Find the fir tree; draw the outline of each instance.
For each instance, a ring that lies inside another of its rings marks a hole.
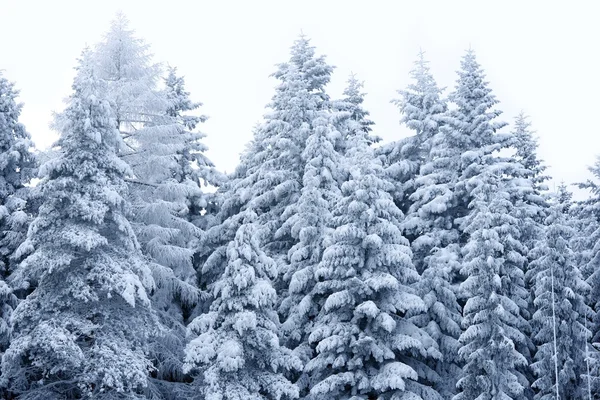
[[[218,184],[219,174],[214,170],[214,166],[204,153],[208,148],[200,141],[206,135],[194,131],[198,124],[206,120],[205,116],[194,116],[186,113],[195,110],[201,105],[190,100],[183,78],[176,75],[176,70],[171,68],[165,80],[165,88],[161,94],[169,103],[164,115],[157,117],[136,132],[136,150],[125,154],[122,158],[130,164],[136,179],[130,181],[130,196],[134,210],[133,226],[144,253],[152,258],[155,263],[153,270],[159,287],[152,297],[154,308],[158,311],[162,321],[169,329],[165,337],[159,338],[151,350],[157,364],[156,376],[164,386],[167,381],[181,382],[184,378],[181,368],[185,338],[185,320],[199,300],[199,292],[196,286],[196,273],[193,263],[193,256],[203,233],[194,223],[208,206],[209,199],[200,187],[204,184]]]
[[[469,235],[469,240],[463,249],[463,266],[461,273],[468,278],[461,284],[461,290],[469,296],[463,310],[463,324],[466,330],[460,335],[461,348],[458,353],[465,360],[464,375],[456,384],[459,391],[454,400],[524,399],[528,383],[521,370],[529,365],[527,359],[519,350],[527,347],[528,323],[521,314],[521,309],[527,305],[527,292],[525,288],[523,266],[525,261],[519,241],[518,220],[512,216],[510,195],[504,188],[500,178],[504,171],[491,168],[466,183],[474,198],[470,205],[472,210],[463,221],[463,231]]]
[[[324,56],[315,56],[315,49],[306,37],[302,36],[293,43],[289,61],[279,65],[273,76],[280,81],[269,107],[271,111],[265,117],[265,121],[256,128],[253,139],[242,156],[240,164],[228,184],[222,191],[222,202],[219,217],[221,223],[208,230],[206,240],[203,245],[207,252],[198,256],[205,259],[202,266],[203,280],[209,282],[219,276],[226,252],[226,243],[232,240],[237,229],[241,224],[240,214],[246,209],[252,209],[258,215],[258,225],[266,232],[263,236],[266,253],[281,265],[287,254],[296,241],[288,234],[276,235],[283,222],[282,214],[288,206],[297,202],[300,194],[305,162],[302,157],[308,136],[315,129],[314,122],[320,116],[322,111],[330,108],[329,98],[325,91],[325,86],[329,81],[333,68],[326,63]],[[277,289],[282,291],[286,284],[282,282],[275,282]]]
[[[335,144],[335,150],[343,156],[346,152],[349,142],[354,131],[354,122],[358,122],[360,127],[357,131],[367,133],[367,139],[370,146],[381,141],[380,137],[371,133],[374,122],[369,119],[370,114],[363,106],[365,94],[362,90],[365,84],[356,78],[355,74],[351,74],[347,82],[347,85],[343,92],[344,98],[332,102],[332,109],[334,112],[334,122],[337,128],[334,132]]]
[[[142,125],[161,115],[166,105],[165,98],[158,93],[157,88],[162,72],[161,65],[153,63],[149,45],[139,38],[135,36],[135,32],[129,28],[129,20],[121,13],[117,13],[103,39],[94,50],[94,56],[99,78],[106,80],[108,87],[107,97],[112,101],[116,116],[117,123],[127,143],[133,142],[134,132]]]
[[[308,336],[312,329],[312,322],[324,303],[322,297],[314,291],[315,283],[315,270],[321,259],[325,245],[325,241],[331,230],[331,212],[340,195],[340,190],[336,179],[339,172],[340,157],[334,149],[331,139],[331,131],[334,130],[327,117],[323,116],[315,122],[315,130],[308,139],[303,155],[306,164],[303,179],[303,187],[298,201],[287,208],[282,215],[284,221],[281,230],[286,230],[298,241],[288,252],[288,264],[282,280],[287,284],[287,294],[281,302],[280,313],[285,321],[281,328],[281,336],[285,339],[285,343],[305,362],[312,358],[312,350],[308,343]],[[299,383],[302,390],[306,384],[304,380]]]
[[[30,181],[36,166],[35,158],[31,151],[33,145],[30,139],[30,135],[19,121],[22,105],[16,102],[18,93],[13,84],[3,77],[0,70],[0,357],[9,345],[10,333],[10,316],[17,303],[17,299],[12,290],[5,281],[21,259],[15,249],[24,241],[30,219],[26,205],[29,190],[24,185]],[[0,396],[4,394],[0,389]]]
[[[536,256],[529,272],[535,282],[535,311],[532,323],[537,350],[532,368],[537,378],[532,386],[538,390],[535,399],[546,400],[559,398],[565,400],[586,398],[587,388],[585,378],[586,372],[586,346],[591,333],[585,326],[585,321],[590,312],[585,300],[590,288],[583,278],[576,264],[570,244],[574,231],[567,223],[566,216],[563,211],[563,204],[557,201],[545,222],[546,226],[545,238],[534,250]]]
[[[430,71],[429,62],[425,60],[424,53],[420,52],[414,67],[410,74],[413,81],[406,89],[397,91],[401,98],[392,101],[399,109],[402,116],[400,122],[413,131],[414,135],[396,141],[383,146],[378,152],[383,157],[387,176],[394,184],[394,200],[403,212],[407,213],[412,202],[409,199],[418,186],[415,181],[416,176],[419,172],[421,167],[428,159],[433,139],[443,123],[442,118],[447,109],[446,101],[442,97],[442,93]]]
[[[30,219],[26,203],[29,195],[29,188],[24,186],[33,178],[36,166],[36,159],[32,152],[33,144],[29,134],[19,121],[22,105],[15,102],[19,92],[14,89],[14,85],[2,76],[0,71],[0,279],[5,279],[14,268],[19,259],[15,257],[15,250],[24,241]]]
[[[286,379],[283,372],[301,367],[300,362],[289,350],[279,344],[277,333],[279,327],[277,314],[275,310],[277,295],[271,283],[277,275],[276,265],[261,249],[257,235],[256,214],[246,210],[242,226],[237,230],[235,238],[227,247],[227,264],[221,278],[212,285],[214,299],[209,312],[195,319],[188,328],[196,336],[186,347],[185,369],[203,374],[199,379],[204,385],[203,399],[212,400],[240,400],[244,399],[269,400],[294,399],[298,397],[298,388]]]
[[[348,153],[351,177],[342,186],[342,197],[335,207],[333,221],[335,229],[314,276],[317,281],[314,291],[326,300],[315,319],[309,341],[317,351],[305,368],[311,379],[310,399],[393,399],[397,398],[434,399],[436,394],[420,381],[419,368],[414,364],[415,356],[439,356],[434,341],[405,318],[406,313],[422,311],[425,305],[408,287],[419,278],[410,260],[411,255],[407,240],[401,234],[399,224],[403,216],[388,193],[389,186],[382,178],[382,168],[368,144],[367,134],[356,125]]]
[[[118,158],[116,153],[121,143],[111,105],[105,97],[106,83],[96,76],[88,53],[84,53],[79,65],[68,106],[55,123],[63,134],[57,143],[61,150],[60,156],[42,166],[40,190],[44,200],[19,252],[30,253],[15,272],[12,279],[16,288],[35,287],[33,291],[15,310],[12,317],[14,332],[13,340],[2,361],[2,384],[21,399],[78,398],[110,399],[115,398],[142,398],[151,365],[146,356],[147,337],[159,328],[149,305],[148,290],[152,290],[154,282],[127,218],[128,205],[122,195],[126,190],[125,177],[129,172],[127,165]]]

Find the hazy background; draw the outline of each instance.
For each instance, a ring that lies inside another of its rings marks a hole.
[[[156,60],[176,66],[184,76],[193,99],[205,103],[202,112],[211,117],[201,128],[208,136],[209,156],[221,170],[233,171],[246,142],[250,140],[253,125],[261,119],[276,83],[269,75],[275,70],[275,64],[286,61],[291,44],[301,31],[311,38],[319,54],[326,54],[328,62],[337,66],[328,92],[335,97],[340,96],[350,71],[365,81],[366,105],[376,123],[376,132],[388,142],[406,135],[407,131],[398,124],[399,112],[390,100],[396,97],[396,90],[409,84],[409,73],[420,47],[425,51],[439,84],[452,89],[463,51],[470,46],[476,51],[508,122],[522,109],[529,114],[539,137],[541,157],[545,159],[556,182],[577,182],[588,178],[587,166],[593,164],[600,151],[600,132],[596,124],[599,106],[600,80],[600,25],[597,21],[600,7],[595,1],[364,1],[305,0],[301,1],[135,1],[131,0],[73,1],[34,1],[0,0],[0,67],[21,91],[20,100],[25,103],[22,118],[39,148],[45,148],[57,138],[48,127],[53,112],[63,109],[62,99],[69,94],[76,60],[84,46],[99,42],[118,9],[125,13],[139,36],[150,44]]]

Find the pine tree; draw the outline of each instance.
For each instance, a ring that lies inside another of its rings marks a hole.
[[[389,185],[382,178],[382,166],[369,146],[365,131],[361,132],[357,123],[348,153],[351,177],[342,185],[342,197],[335,207],[333,221],[335,229],[314,276],[317,281],[314,291],[326,300],[314,321],[309,340],[316,350],[314,357],[307,363],[305,370],[311,377],[310,399],[392,399],[399,398],[432,399],[439,398],[419,380],[423,378],[413,366],[415,356],[437,356],[435,342],[405,318],[406,313],[423,311],[425,305],[411,290],[409,285],[417,280],[418,276],[411,262],[408,242],[401,234],[399,224],[403,216],[388,193]]]
[[[170,103],[163,116],[157,117],[136,132],[136,150],[125,154],[123,158],[132,168],[136,180],[130,180],[130,196],[134,210],[132,224],[143,251],[157,264],[153,268],[159,288],[152,297],[153,304],[164,324],[170,328],[165,337],[159,338],[151,350],[157,365],[156,377],[161,381],[181,382],[184,378],[181,368],[185,343],[185,321],[199,301],[200,294],[196,285],[196,271],[193,264],[193,257],[203,234],[202,230],[194,223],[208,206],[210,200],[202,190],[201,185],[218,184],[220,176],[215,170],[213,164],[204,153],[207,149],[201,140],[205,135],[194,130],[198,124],[206,120],[206,116],[194,116],[186,113],[195,110],[201,105],[190,100],[183,78],[176,75],[176,70],[172,68],[165,80],[165,88],[161,94]]]
[[[402,116],[400,122],[413,131],[414,135],[398,140],[383,146],[378,152],[383,158],[387,176],[394,184],[394,200],[404,213],[408,213],[411,202],[410,197],[417,187],[415,180],[422,166],[428,159],[433,139],[443,123],[442,118],[447,109],[446,101],[442,97],[442,93],[430,71],[429,62],[425,60],[422,50],[410,74],[413,81],[406,89],[397,91],[401,98],[392,101],[399,109]]]
[[[12,276],[16,288],[35,287],[33,291],[13,312],[13,340],[2,361],[2,384],[21,399],[84,398],[106,399],[123,398],[145,398],[142,393],[148,382],[150,363],[146,356],[147,337],[158,328],[147,293],[154,285],[151,274],[127,219],[128,205],[122,195],[126,190],[125,176],[130,170],[115,154],[121,143],[111,105],[105,97],[106,83],[95,75],[90,56],[86,51],[80,62],[67,108],[57,119],[56,125],[63,134],[57,143],[61,150],[60,156],[45,163],[40,172],[43,178],[39,185],[44,201],[19,251],[30,253]]]
[[[325,91],[325,86],[329,81],[333,68],[326,63],[324,56],[315,56],[315,49],[304,35],[293,43],[289,61],[279,65],[273,76],[280,81],[269,107],[271,111],[265,117],[265,122],[256,127],[253,139],[242,156],[240,164],[227,185],[223,188],[221,209],[218,217],[221,223],[208,230],[206,240],[203,245],[207,252],[198,256],[203,260],[201,273],[204,281],[209,282],[219,276],[226,254],[226,247],[241,224],[240,214],[246,209],[252,209],[258,215],[258,224],[266,233],[260,235],[264,240],[265,252],[279,264],[283,264],[288,252],[297,241],[288,234],[275,236],[283,222],[282,214],[288,206],[298,201],[305,164],[302,154],[306,146],[306,141],[322,111],[330,108],[329,98]],[[276,287],[279,291],[286,286],[283,282],[275,282]]]
[[[29,188],[24,186],[32,179],[37,160],[31,150],[33,146],[29,134],[19,121],[22,105],[16,102],[18,93],[13,84],[3,77],[0,70],[0,358],[10,343],[10,317],[17,304],[17,298],[6,281],[10,274],[16,267],[21,257],[16,251],[20,244],[24,241],[30,220],[29,209],[27,202],[29,195]],[[0,396],[5,397],[8,395],[0,388]]]
[[[354,130],[354,122],[358,122],[360,127],[357,131],[367,133],[367,139],[370,146],[381,141],[380,137],[372,133],[372,127],[375,123],[368,118],[370,114],[363,106],[365,95],[362,91],[364,83],[358,80],[355,74],[351,74],[347,82],[346,87],[343,92],[344,98],[332,102],[332,106],[334,122],[336,129],[333,133],[335,141],[335,150],[344,156]]]
[[[298,388],[287,380],[283,373],[287,370],[301,368],[300,361],[287,349],[279,344],[277,333],[279,327],[277,314],[275,310],[277,295],[271,283],[277,275],[276,264],[261,249],[257,235],[256,214],[246,210],[242,226],[237,230],[235,238],[227,247],[227,264],[221,277],[212,287],[214,299],[209,312],[198,317],[190,325],[189,330],[197,336],[186,347],[185,367],[187,371],[203,373],[199,379],[204,385],[204,392],[199,398],[210,400],[240,400],[244,399],[269,400],[294,399],[298,397]]]
[[[586,346],[591,333],[585,326],[585,321],[590,312],[585,300],[590,288],[583,278],[576,264],[570,244],[574,231],[568,224],[563,209],[564,205],[557,201],[545,222],[546,226],[545,239],[534,250],[536,256],[529,272],[535,282],[535,311],[532,323],[537,350],[532,368],[537,378],[533,385],[537,390],[535,399],[546,400],[559,398],[565,400],[586,398],[587,388],[585,379],[586,369]]]
[[[333,145],[330,132],[335,131],[326,115],[315,121],[315,128],[309,137],[302,157],[306,163],[303,179],[303,186],[298,201],[287,208],[282,215],[284,222],[279,231],[287,231],[297,242],[288,253],[287,267],[282,278],[288,289],[282,294],[283,298],[279,309],[284,321],[281,328],[281,336],[285,339],[284,343],[290,348],[306,363],[313,356],[308,341],[308,336],[312,329],[312,322],[322,306],[323,300],[319,294],[315,292],[315,270],[321,259],[325,245],[325,241],[331,230],[331,213],[334,205],[340,196],[340,191],[338,181],[340,158]],[[306,383],[304,379],[299,384],[303,390]]]
[[[134,142],[134,133],[140,126],[161,116],[167,104],[164,97],[157,91],[157,86],[161,79],[162,69],[161,65],[153,63],[149,45],[139,38],[135,36],[135,32],[129,28],[129,20],[121,13],[117,13],[103,39],[94,50],[94,56],[99,78],[106,80],[109,88],[107,95],[114,105],[117,123],[127,143]]]
[[[544,164],[542,160],[539,159],[537,154],[538,146],[537,138],[533,137],[534,133],[531,128],[531,124],[528,120],[528,116],[521,112],[515,119],[514,127],[512,133],[514,137],[514,147],[516,151],[515,157],[529,173],[525,178],[530,179],[538,195],[540,191],[547,189],[545,183],[550,177],[544,174],[547,168]]]
[[[33,178],[36,166],[36,159],[32,152],[33,144],[29,134],[19,121],[22,105],[15,102],[19,92],[14,89],[14,85],[2,76],[0,71],[0,280],[5,279],[18,261],[15,257],[15,250],[24,241],[30,219],[26,202],[30,191],[25,185]]]
[[[426,197],[433,200],[430,206],[443,210],[443,220],[436,223],[447,224],[437,241],[445,244],[444,260],[453,260],[453,265],[462,265],[461,271],[454,271],[453,281],[460,283],[459,300],[464,302],[462,327],[467,330],[461,334],[460,341],[462,346],[459,354],[466,364],[457,386],[460,392],[455,399],[470,399],[493,390],[511,397],[527,398],[531,396],[528,369],[531,346],[528,320],[528,293],[523,277],[527,261],[527,247],[522,245],[523,232],[518,214],[523,211],[516,194],[532,193],[531,181],[522,177],[529,173],[515,158],[502,155],[501,150],[508,150],[514,143],[513,135],[498,132],[506,124],[495,119],[502,113],[494,107],[498,102],[485,79],[485,73],[477,61],[473,51],[469,50],[462,59],[456,86],[449,99],[457,106],[447,112],[432,154],[436,173],[451,184],[441,185],[442,195]],[[509,311],[508,322],[492,308],[500,303],[513,307]],[[484,284],[495,276],[499,277],[502,284]],[[508,332],[499,334],[494,330],[508,328],[522,332]],[[502,342],[514,347],[512,352],[502,348]],[[500,368],[504,372],[495,380],[495,368]],[[488,256],[491,270],[483,271]],[[490,315],[486,326],[479,318]],[[492,237],[486,243],[486,235],[494,233],[498,238]],[[483,361],[487,365],[482,369],[477,365]],[[486,348],[486,340],[491,340]]]
[[[528,323],[521,314],[521,309],[527,305],[527,292],[525,288],[523,266],[525,261],[519,241],[518,221],[512,214],[510,196],[500,178],[505,172],[491,164],[491,168],[465,183],[474,197],[469,215],[462,221],[464,232],[469,235],[469,240],[463,249],[463,266],[461,273],[468,278],[461,284],[461,289],[468,297],[463,310],[463,324],[466,329],[460,336],[461,348],[458,354],[465,359],[464,376],[457,382],[458,393],[453,399],[461,400],[524,399],[528,383],[520,369],[528,367],[528,360],[519,350],[526,347]]]

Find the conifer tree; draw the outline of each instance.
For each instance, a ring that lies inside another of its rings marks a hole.
[[[188,328],[194,337],[186,348],[185,370],[203,374],[197,380],[203,383],[203,398],[210,400],[239,400],[243,399],[270,400],[285,400],[298,398],[298,388],[287,380],[284,375],[285,370],[301,368],[300,361],[287,349],[279,344],[277,333],[279,327],[277,314],[275,310],[277,294],[272,285],[272,281],[277,275],[276,264],[261,250],[256,225],[257,216],[251,211],[245,211],[242,226],[237,230],[235,238],[227,247],[227,264],[221,277],[211,287],[215,299],[212,303],[209,312],[196,318]]]
[[[30,219],[27,203],[30,189],[25,186],[33,176],[36,165],[36,159],[31,150],[33,146],[29,134],[19,121],[22,105],[17,103],[18,92],[12,83],[7,80],[0,70],[0,358],[9,345],[10,339],[10,316],[18,301],[6,281],[10,274],[16,267],[21,258],[16,251],[25,238]],[[5,397],[8,395],[0,388],[0,396]]]
[[[364,83],[358,80],[355,74],[351,74],[343,93],[344,97],[342,99],[333,101],[332,104],[333,116],[336,129],[333,133],[335,141],[335,150],[342,155],[345,155],[350,140],[354,130],[354,121],[359,123],[360,127],[358,131],[368,133],[367,139],[370,146],[381,141],[380,137],[372,133],[372,127],[375,123],[368,118],[370,114],[363,106],[365,95],[362,91]]]
[[[225,248],[241,224],[240,214],[246,209],[253,209],[258,217],[258,224],[266,233],[260,236],[264,239],[265,252],[279,264],[283,264],[288,252],[297,241],[288,234],[276,235],[283,222],[282,214],[288,206],[295,203],[299,199],[305,163],[302,157],[308,136],[315,128],[315,123],[322,111],[330,108],[329,98],[325,91],[325,86],[329,81],[333,68],[326,63],[324,56],[316,56],[315,49],[308,38],[302,36],[293,43],[289,61],[279,65],[273,76],[280,81],[269,107],[271,111],[265,115],[265,121],[256,128],[253,139],[242,156],[240,164],[227,186],[222,192],[222,202],[219,216],[221,223],[208,230],[203,247],[209,252],[198,256],[204,259],[201,272],[207,282],[218,276],[226,254]],[[284,282],[275,282],[278,290],[285,287]]]
[[[106,80],[108,87],[107,95],[114,105],[117,123],[127,144],[134,141],[135,131],[149,121],[161,116],[167,104],[164,97],[158,93],[157,86],[160,81],[162,72],[162,66],[153,62],[149,44],[135,35],[135,31],[129,28],[129,21],[124,14],[119,12],[113,20],[103,39],[94,49],[94,56],[99,78]]]
[[[523,399],[529,383],[521,371],[529,365],[527,359],[519,350],[527,347],[528,323],[521,314],[521,309],[527,305],[527,292],[525,288],[523,266],[525,261],[519,241],[518,220],[512,215],[510,194],[504,189],[501,177],[505,173],[491,162],[489,169],[466,182],[474,198],[469,215],[462,222],[464,232],[469,235],[469,240],[463,249],[463,266],[461,273],[468,278],[461,284],[461,289],[468,297],[463,310],[463,324],[466,329],[460,336],[461,347],[458,354],[465,360],[464,374],[457,384],[459,391],[454,400],[507,399]]]
[[[288,289],[279,295],[283,297],[279,310],[284,322],[281,328],[281,336],[288,347],[295,350],[296,354],[306,363],[312,356],[312,350],[308,342],[308,336],[312,329],[312,322],[323,304],[323,298],[315,290],[315,271],[321,259],[325,245],[325,241],[331,230],[332,208],[340,196],[338,178],[341,159],[335,150],[331,137],[334,129],[326,115],[315,121],[315,128],[309,137],[302,157],[306,163],[303,179],[303,185],[299,199],[285,210],[282,217],[285,221],[279,230],[287,230],[297,242],[288,253],[287,267],[283,272],[283,280]],[[299,384],[303,390],[307,383],[304,379]]]
[[[415,362],[415,356],[438,356],[435,343],[421,330],[408,321],[405,314],[424,310],[424,304],[408,287],[419,278],[411,262],[408,242],[401,234],[399,224],[403,216],[388,193],[389,185],[382,178],[382,168],[378,159],[374,158],[365,133],[356,124],[347,155],[351,166],[349,179],[342,184],[342,197],[335,207],[333,221],[335,229],[314,276],[317,281],[315,291],[326,300],[315,319],[309,341],[317,352],[304,368],[310,377],[310,399],[392,399],[396,398],[437,399],[436,394],[421,380],[427,377],[419,375],[420,369]]]
[[[551,209],[546,221],[545,237],[534,250],[535,259],[531,264],[530,273],[535,283],[535,310],[532,321],[535,342],[537,350],[532,368],[537,378],[533,385],[537,390],[535,399],[546,400],[559,398],[565,400],[586,398],[587,388],[585,378],[586,372],[586,345],[592,333],[585,327],[585,321],[590,312],[585,300],[590,288],[583,278],[576,264],[570,245],[574,232],[567,222],[563,209],[564,205],[557,201]]]
[[[127,219],[128,205],[123,196],[126,191],[125,176],[131,171],[116,155],[121,142],[111,104],[104,96],[106,89],[105,82],[97,77],[89,53],[85,52],[81,59],[66,110],[58,116],[56,124],[62,134],[57,144],[61,150],[58,157],[47,162],[41,169],[40,191],[44,201],[19,251],[29,254],[12,276],[16,288],[34,287],[33,292],[15,308],[12,318],[14,331],[12,341],[2,360],[2,385],[21,399],[85,398],[105,399],[126,398],[143,398],[151,364],[146,355],[148,337],[159,328],[150,306],[148,295],[154,284],[150,271]]]
[[[18,261],[15,257],[15,250],[24,241],[30,219],[26,205],[30,189],[24,186],[35,176],[36,160],[32,152],[33,144],[29,134],[19,121],[22,105],[16,102],[18,93],[13,84],[3,77],[0,71],[0,279],[5,279]]]
[[[151,350],[157,364],[156,376],[161,381],[181,382],[184,378],[181,368],[185,338],[185,320],[199,300],[200,294],[196,285],[196,273],[193,263],[193,257],[202,235],[202,230],[194,224],[210,201],[200,187],[204,184],[218,184],[219,174],[215,171],[214,166],[204,153],[208,148],[200,141],[205,135],[195,131],[196,126],[205,120],[206,116],[194,116],[186,113],[195,110],[201,105],[190,101],[183,77],[177,77],[175,68],[171,68],[165,80],[165,88],[161,94],[169,104],[162,117],[155,117],[136,133],[136,150],[125,154],[122,158],[131,165],[136,180],[130,180],[130,196],[134,209],[133,226],[144,253],[157,264],[153,267],[159,288],[152,297],[153,305],[165,325],[169,327],[165,337],[159,338]]]
[[[402,116],[400,122],[413,131],[414,135],[393,142],[383,146],[378,152],[383,158],[387,176],[394,184],[394,200],[403,212],[407,213],[412,202],[409,198],[418,186],[415,181],[416,176],[419,172],[422,165],[428,160],[433,138],[443,123],[442,118],[447,109],[446,101],[442,97],[442,93],[430,71],[429,63],[424,56],[422,50],[410,74],[413,81],[406,89],[397,91],[401,98],[392,101],[399,109]]]

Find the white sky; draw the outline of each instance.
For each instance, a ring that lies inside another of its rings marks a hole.
[[[176,66],[184,76],[193,99],[205,103],[202,112],[211,117],[201,128],[208,136],[209,156],[221,170],[232,171],[245,144],[251,138],[253,125],[261,119],[276,83],[269,75],[275,70],[275,63],[287,61],[289,48],[301,31],[311,38],[319,54],[326,54],[328,61],[337,67],[328,91],[334,97],[339,96],[351,71],[365,82],[366,104],[376,125],[376,132],[388,142],[406,135],[407,131],[398,124],[399,113],[390,100],[396,97],[396,90],[409,84],[409,73],[420,47],[425,50],[439,85],[453,88],[462,53],[470,46],[474,49],[501,104],[505,120],[510,121],[522,109],[528,113],[539,136],[540,151],[556,181],[576,182],[589,178],[587,168],[600,152],[600,131],[595,124],[600,104],[600,25],[597,21],[600,3],[593,1],[506,1],[500,2],[464,1],[335,1],[331,0],[275,1],[147,1],[137,0],[67,1],[63,0],[41,1],[0,0],[0,67],[21,91],[20,100],[25,103],[22,119],[39,147],[44,148],[57,138],[48,127],[53,112],[62,109],[62,101],[69,93],[76,60],[84,46],[98,42],[117,11],[121,10],[130,18],[132,28],[151,45],[156,60]]]

